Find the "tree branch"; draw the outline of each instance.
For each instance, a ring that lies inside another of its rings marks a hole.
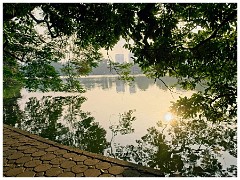
[[[211,35],[206,39],[202,41],[194,47],[193,48],[189,48],[189,49],[194,50],[205,44],[207,42],[216,37],[218,31],[228,22],[233,19],[237,16],[237,10],[234,10],[231,14],[227,16],[227,18],[223,20],[219,26],[218,25],[217,29],[215,29]]]
[[[56,34],[55,36],[51,30],[51,28],[52,28],[47,20],[47,14],[44,18],[44,20],[40,20],[35,17],[35,16],[30,13],[27,14],[38,24],[42,23],[46,23],[48,30],[50,34],[51,38],[55,38],[59,36],[58,30]]]
[[[172,88],[171,90],[166,83],[160,78],[158,77],[159,78],[155,78],[154,83],[156,83],[156,80],[159,79],[170,92],[173,99],[174,99],[174,97],[172,93],[179,94],[181,94],[173,91],[172,92]]]
[[[227,93],[225,94],[221,94],[217,96],[213,99],[211,99],[211,104],[216,101],[216,100],[220,98],[227,97],[235,96],[236,98],[237,94],[233,93]]]
[[[45,21],[45,22],[47,25],[48,30],[52,38],[55,38],[59,36],[58,30],[55,36],[54,34],[53,34],[51,30],[52,27],[50,26],[48,21]]]
[[[30,13],[27,14],[38,24],[46,22],[44,21],[46,20],[38,20],[35,16]]]
[[[26,56],[24,55],[21,60],[21,58],[19,58],[10,52],[5,50],[3,50],[3,51],[16,59],[22,62],[24,62],[23,59],[24,57]]]
[[[3,44],[3,49],[5,49],[8,43],[8,41],[7,37],[5,37],[5,42]],[[7,36],[4,34],[3,34],[3,36]]]

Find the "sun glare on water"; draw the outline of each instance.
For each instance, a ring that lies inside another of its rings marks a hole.
[[[164,114],[164,120],[169,122],[170,121],[174,118],[173,117],[172,113],[168,112]]]

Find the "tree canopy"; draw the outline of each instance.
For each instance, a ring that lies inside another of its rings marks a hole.
[[[190,99],[183,98],[178,101],[178,107],[173,107],[179,114],[184,113],[186,108],[190,112],[184,116],[191,117],[199,111],[212,121],[231,119],[236,116],[237,74],[237,4],[231,3],[192,3],[188,4],[168,3],[131,4],[127,3],[121,4],[117,3],[112,4],[108,3],[100,4],[67,3],[67,4],[52,3],[38,4],[4,3],[3,8],[4,17],[3,34],[3,46],[4,84],[10,84],[22,78],[29,89],[74,90],[78,91],[82,88],[74,81],[73,76],[88,73],[92,67],[96,66],[101,57],[98,49],[102,48],[111,49],[122,36],[127,42],[124,46],[134,53],[134,62],[139,64],[145,74],[153,78],[160,78],[166,75],[178,78],[178,82],[184,89],[194,89],[197,83],[203,84],[205,91],[194,94]],[[67,85],[63,85],[56,71],[50,64],[54,61],[59,61],[63,59],[71,59],[71,64],[64,70],[69,73]],[[45,32],[37,32],[37,25],[45,26]],[[78,70],[73,73],[72,67]]]
[[[186,119],[193,119],[199,122],[208,121],[215,123],[228,123],[235,128],[237,120],[237,105],[236,101],[237,93],[237,3],[231,3],[122,3],[65,3],[36,3],[32,4],[10,3],[3,3],[3,81],[4,86],[12,86],[20,82],[31,90],[39,89],[43,91],[51,90],[56,91],[83,91],[82,87],[74,78],[79,75],[88,74],[92,67],[96,67],[101,58],[100,48],[109,50],[122,38],[126,40],[125,48],[129,49],[134,55],[134,63],[138,64],[146,75],[155,79],[160,79],[164,76],[176,77],[182,88],[187,89],[195,89],[197,84],[203,86],[205,90],[194,93],[190,98],[183,97],[173,104],[172,111],[176,114]],[[69,76],[64,83],[50,63],[68,59],[67,65],[63,70]]]

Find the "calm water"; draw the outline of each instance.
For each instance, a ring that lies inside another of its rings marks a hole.
[[[195,123],[188,121],[184,122],[179,120],[174,114],[169,114],[169,108],[171,105],[171,101],[176,101],[180,95],[190,97],[194,91],[184,91],[179,88],[174,88],[172,93],[167,89],[161,81],[154,81],[142,76],[136,77],[135,83],[127,84],[119,80],[115,77],[109,77],[91,76],[79,79],[87,91],[83,94],[77,93],[50,92],[46,93],[36,92],[29,92],[25,89],[21,89],[20,94],[15,92],[16,94],[14,98],[8,98],[4,99],[4,123],[11,125],[60,143],[78,147],[85,150],[106,155],[144,165],[160,169],[168,175],[173,173],[178,172],[186,176],[235,176],[237,162],[235,153],[236,149],[235,145],[231,143],[224,133],[223,128],[227,124],[214,125],[207,122],[199,122]],[[174,85],[176,80],[165,76],[163,79],[168,86]],[[230,129],[236,128],[232,123]],[[225,144],[220,143],[224,139]],[[213,142],[211,139],[217,139]]]

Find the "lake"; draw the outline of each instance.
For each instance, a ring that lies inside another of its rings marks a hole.
[[[214,125],[204,121],[184,121],[170,112],[171,101],[175,101],[181,96],[190,97],[195,91],[185,91],[178,87],[173,88],[172,92],[159,80],[155,81],[149,79],[144,76],[136,76],[135,81],[130,84],[120,80],[115,76],[89,76],[79,79],[86,90],[84,93],[46,92],[48,93],[36,92],[29,92],[23,88],[17,97],[4,99],[4,123],[27,131],[66,145],[74,146],[84,150],[109,156],[160,169],[167,175],[175,173],[180,173],[185,176],[235,176],[237,160],[234,154],[236,149],[227,138],[224,139],[223,127],[227,124]],[[161,78],[169,87],[175,84],[178,80],[168,77]],[[226,126],[234,131],[235,125]],[[203,87],[197,86],[198,90],[203,90]],[[218,143],[223,140],[225,143]]]

